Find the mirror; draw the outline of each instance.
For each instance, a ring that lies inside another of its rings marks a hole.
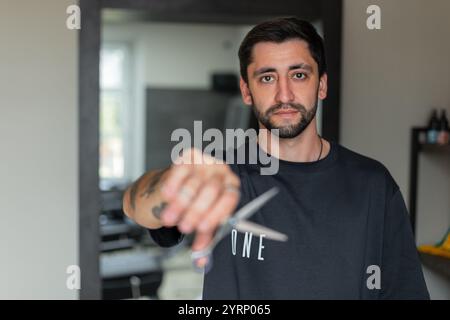
[[[121,208],[122,193],[129,184],[148,170],[166,167],[171,164],[171,150],[178,141],[172,141],[171,136],[175,129],[186,128],[194,137],[194,121],[201,121],[202,132],[210,128],[216,128],[223,132],[228,129],[257,127],[250,108],[242,103],[239,88],[239,62],[237,54],[239,46],[252,24],[207,21],[180,21],[176,19],[159,19],[143,11],[119,9],[103,9],[101,14],[100,73],[100,115],[99,128],[100,132],[99,170],[102,207],[100,218],[100,268],[103,299],[147,298],[152,299],[201,299],[203,275],[195,272],[191,264],[188,236],[184,244],[171,249],[159,248],[151,239],[147,231],[124,217]],[[321,133],[321,106],[319,105],[317,115],[318,128]],[[315,24],[321,30],[320,23]]]

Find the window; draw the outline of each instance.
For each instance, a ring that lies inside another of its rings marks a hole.
[[[129,119],[131,118],[132,110],[130,49],[126,44],[103,44],[100,54],[100,139],[99,162],[100,166],[99,170],[101,189],[108,189],[116,185],[123,183],[130,179],[131,150],[132,133]]]

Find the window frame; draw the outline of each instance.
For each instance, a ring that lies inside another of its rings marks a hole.
[[[134,61],[132,44],[126,41],[102,41],[100,51],[107,50],[113,50],[118,49],[124,51],[122,88],[103,88],[100,80],[100,97],[105,93],[119,94],[121,96],[120,101],[121,108],[120,113],[122,129],[123,149],[123,157],[124,165],[122,177],[102,177],[100,171],[100,160],[99,163],[99,184],[101,190],[110,190],[111,188],[123,186],[133,179],[133,174],[134,170],[133,165],[135,163],[134,158],[136,154],[136,146],[133,142],[138,134],[132,124],[136,112],[134,92],[133,90],[134,84],[133,78],[134,74],[133,69]],[[99,143],[101,146],[101,128],[99,125]],[[99,119],[101,119],[101,97],[100,100],[100,110]],[[101,80],[101,70],[99,70],[99,75]],[[101,62],[101,52],[100,54],[100,64]]]

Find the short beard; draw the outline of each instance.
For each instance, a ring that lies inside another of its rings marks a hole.
[[[304,105],[296,103],[290,103],[284,104],[280,103],[272,106],[263,114],[259,112],[255,105],[252,105],[253,112],[260,123],[264,125],[264,127],[271,131],[274,129],[279,129],[278,134],[279,138],[294,138],[301,134],[309,125],[314,118],[316,114],[317,110],[317,98],[312,109],[308,111]],[[274,113],[284,108],[289,108],[287,107],[297,110],[301,115],[300,120],[296,123],[284,126],[276,126],[270,119],[273,114]]]

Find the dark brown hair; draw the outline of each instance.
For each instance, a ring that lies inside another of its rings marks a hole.
[[[294,17],[286,17],[284,18],[279,18],[263,22],[252,28],[241,43],[238,54],[240,63],[240,72],[243,79],[248,83],[247,67],[252,61],[252,49],[257,43],[264,42],[271,42],[280,43],[288,40],[297,39],[306,41],[311,55],[318,65],[319,76],[322,76],[326,71],[326,61],[323,40],[311,23]]]

